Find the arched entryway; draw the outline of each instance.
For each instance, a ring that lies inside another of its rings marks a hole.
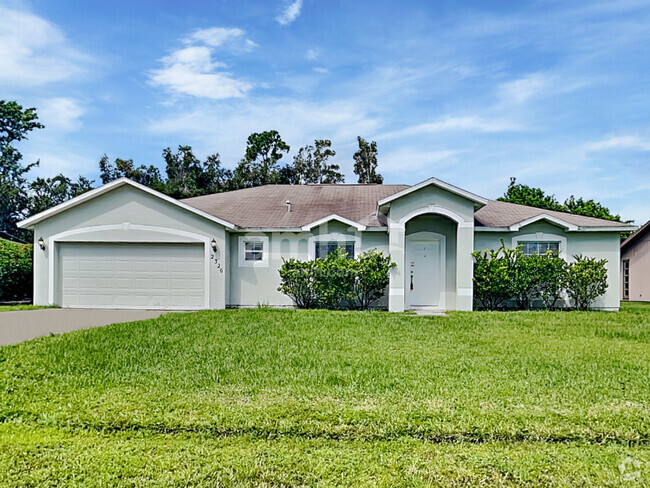
[[[390,223],[390,236],[389,243],[391,256],[397,265],[391,273],[391,280],[389,290],[389,310],[396,311],[413,309],[448,310],[472,310],[472,274],[473,222],[446,208],[435,205],[427,205],[407,213],[396,222]]]
[[[436,214],[423,214],[413,218],[406,223],[405,230],[405,261],[404,265],[405,275],[405,309],[425,309],[442,310],[455,307],[455,292],[456,245],[457,223],[445,216]]]

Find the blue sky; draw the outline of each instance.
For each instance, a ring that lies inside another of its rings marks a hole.
[[[562,200],[572,194],[598,200],[639,225],[650,218],[650,2],[629,0],[594,2],[552,1],[330,1],[320,0],[198,1],[0,0],[0,97],[37,107],[45,127],[20,146],[27,161],[41,159],[37,175],[69,174],[97,177],[97,162],[104,153],[162,167],[161,149],[189,143],[200,157],[219,152],[225,165],[233,168],[243,155],[248,134],[276,128],[292,149],[288,158],[317,138],[330,138],[348,182],[355,182],[351,163],[358,135],[378,142],[379,168],[387,183],[414,183],[433,176],[492,199],[503,194],[512,175],[523,183],[540,187]]]

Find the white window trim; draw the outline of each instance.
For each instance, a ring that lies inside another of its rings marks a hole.
[[[549,233],[537,232],[538,233],[514,236],[512,239],[512,247],[516,248],[519,243],[528,241],[533,242],[559,242],[559,257],[567,261],[567,239],[563,236]]]
[[[314,260],[316,255],[316,243],[324,241],[347,242],[354,242],[354,258],[356,259],[360,253],[361,239],[360,237],[352,234],[334,233],[327,234],[324,234],[308,238],[308,250],[309,260]]]
[[[270,249],[269,246],[269,240],[268,236],[262,236],[252,235],[250,236],[240,236],[238,242],[238,253],[239,267],[268,267]],[[245,261],[245,242],[262,242],[263,246],[262,255],[262,261]]]

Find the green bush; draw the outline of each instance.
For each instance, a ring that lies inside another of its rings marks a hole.
[[[500,249],[474,252],[474,295],[483,308],[494,310],[512,302],[517,309],[530,309],[536,305],[550,309],[555,308],[566,291],[577,309],[588,309],[595,299],[606,291],[607,285],[606,261],[574,255],[575,263],[568,264],[553,251],[540,255],[525,256],[519,247],[513,249],[507,248],[502,239]]]
[[[477,251],[473,253],[474,261],[474,296],[481,304],[485,308],[489,310],[497,309],[502,303],[513,295],[513,289],[510,268],[502,252],[504,245],[496,250],[489,250]]]
[[[541,300],[545,308],[551,309],[555,309],[566,288],[567,282],[567,262],[554,252],[547,252],[546,254],[537,256],[529,256],[535,258],[539,279],[536,296]]]
[[[287,295],[293,300],[298,308],[317,308],[318,304],[317,296],[314,290],[314,282],[316,261],[300,261],[294,258],[290,258],[284,262],[280,269],[281,285],[278,290]]]
[[[0,239],[0,302],[19,301],[30,299],[32,295],[33,285],[33,246],[30,244],[20,244]]]
[[[390,256],[384,256],[383,253],[376,250],[371,250],[360,255],[358,260],[353,262],[355,271],[351,298],[353,306],[363,310],[367,309],[384,295],[389,283],[389,271],[397,265],[391,261]]]
[[[585,257],[581,255],[574,256],[575,261],[568,265],[567,280],[567,293],[574,302],[575,308],[582,310],[588,309],[596,298],[604,294],[607,288],[607,271],[605,266],[608,261],[604,259],[598,260],[592,257]]]
[[[396,265],[390,262],[390,258],[375,250],[361,254],[358,259],[350,259],[340,249],[323,258],[310,261],[301,261],[293,258],[285,260],[280,270],[281,284],[278,290],[292,298],[298,308],[316,308],[339,309],[350,308],[367,309],[384,295],[389,279],[389,270]]]

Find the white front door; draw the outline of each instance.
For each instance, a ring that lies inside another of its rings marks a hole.
[[[407,246],[406,259],[406,280],[405,287],[407,308],[429,308],[433,309],[444,308],[444,278],[445,236],[429,232],[421,232],[406,237]]]

